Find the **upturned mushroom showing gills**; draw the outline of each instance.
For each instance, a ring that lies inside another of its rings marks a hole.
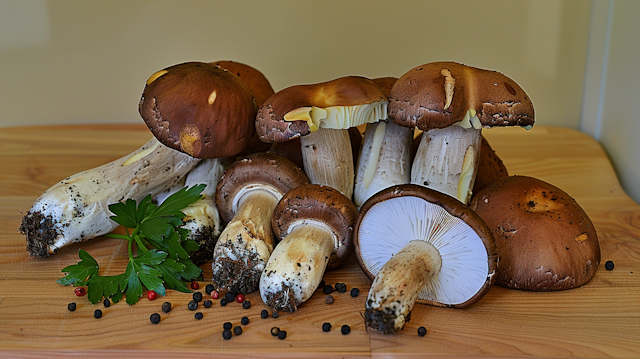
[[[361,149],[358,157],[353,197],[355,205],[359,208],[371,196],[377,192],[393,185],[410,183],[411,153],[413,134],[413,129],[397,125],[391,121],[381,120],[382,121],[367,124]],[[397,79],[392,77],[386,77],[371,80],[382,88],[387,97]]]
[[[495,238],[500,262],[496,275],[496,284],[510,288],[534,291],[550,291],[576,288],[589,282],[596,272],[601,258],[600,247],[595,227],[586,213],[573,198],[559,188],[541,180],[525,176],[511,176],[498,179],[473,196],[470,206],[485,222],[491,230]]]
[[[519,126],[529,129],[534,125],[534,110],[532,102],[522,88],[513,80],[498,72],[479,69],[452,62],[435,62],[416,67],[400,77],[393,87],[389,96],[389,116],[396,124],[411,128],[417,127],[425,131],[413,162],[411,173],[411,183],[422,185],[450,195],[467,204],[471,197],[471,190],[474,184],[480,148],[481,129],[496,126]]]
[[[327,186],[311,184],[292,189],[280,200],[275,209],[272,220],[274,235],[281,240],[271,255],[260,280],[260,294],[265,304],[278,311],[294,311],[310,298],[319,285],[326,270],[337,268],[353,253],[352,236],[354,222],[357,215],[357,210],[354,204],[337,190]]]
[[[352,157],[348,155],[351,151],[348,128],[387,118],[387,107],[388,101],[381,88],[370,80],[363,77],[349,76],[318,84],[293,86],[282,90],[274,94],[260,107],[256,120],[256,129],[261,141],[270,143],[286,141],[300,137],[304,168],[312,183],[326,185],[336,188],[348,198],[352,198],[354,179],[354,167]]]
[[[212,268],[212,281],[217,290],[222,294],[229,292],[246,294],[258,290],[260,277],[275,245],[271,224],[271,220],[274,208],[283,195],[293,188],[310,182],[302,170],[287,159],[277,155],[265,153],[255,153],[235,162],[225,172],[216,189],[216,202],[222,219],[226,226],[219,238],[214,250]]]
[[[373,280],[366,303],[364,318],[367,326],[387,333],[399,331],[409,319],[411,310],[416,302],[447,307],[464,308],[478,301],[491,287],[497,264],[495,244],[491,232],[480,218],[465,205],[450,196],[422,186],[408,184],[390,187],[375,194],[362,206],[354,227],[354,241],[356,248],[356,260],[366,275]]]

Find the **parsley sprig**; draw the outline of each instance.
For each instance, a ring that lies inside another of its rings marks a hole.
[[[112,276],[99,276],[99,264],[86,250],[79,249],[80,262],[62,269],[66,276],[57,280],[61,285],[88,286],[88,300],[94,304],[100,302],[104,296],[114,302],[119,302],[126,291],[126,302],[131,305],[138,302],[143,293],[143,287],[162,295],[166,295],[166,288],[178,290],[185,293],[190,291],[185,282],[198,278],[203,271],[189,259],[189,253],[198,249],[199,245],[194,241],[188,239],[189,230],[180,227],[185,216],[182,210],[194,202],[202,198],[201,193],[206,185],[202,184],[189,188],[185,187],[170,196],[159,206],[153,203],[150,194],[138,203],[132,199],[109,205],[109,210],[115,215],[110,218],[125,228],[126,235],[111,233],[104,236],[127,240],[129,261],[124,273]],[[134,256],[134,246],[138,254]]]

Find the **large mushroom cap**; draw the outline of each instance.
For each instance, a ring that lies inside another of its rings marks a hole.
[[[356,256],[358,263],[368,277],[373,280],[387,261],[413,240],[424,240],[433,245],[440,254],[442,262],[441,269],[425,287],[418,296],[417,302],[435,305],[461,308],[475,303],[489,290],[496,267],[496,256],[495,245],[491,232],[480,218],[465,205],[454,198],[422,186],[407,184],[388,188],[371,197],[361,208],[354,229],[354,240],[356,247]]]
[[[249,87],[234,74],[214,65],[198,62],[189,62],[172,66],[155,73],[148,79],[139,104],[139,111],[146,124],[157,139],[167,146],[198,158],[212,158],[232,156],[238,154],[246,148],[254,131],[254,123],[256,112],[256,104]]]
[[[426,131],[437,128],[445,128],[462,120],[469,110],[473,110],[483,127],[504,126],[521,126],[529,129],[534,123],[534,109],[531,101],[523,89],[513,80],[498,72],[480,69],[452,62],[434,62],[413,68],[398,79],[393,87],[389,96],[389,116],[396,124],[407,127],[416,127]]]
[[[357,210],[354,204],[337,190],[330,187],[313,184],[308,184],[290,190],[280,201],[275,208],[272,220],[272,228],[275,236],[282,239],[298,224],[306,220],[323,223],[326,227],[331,229],[336,238],[335,249],[327,265],[327,269],[333,269],[339,267],[353,252],[352,236],[353,232],[353,224],[357,215]]]
[[[511,176],[498,179],[475,195],[469,206],[482,218],[492,231],[496,242],[499,259],[496,283],[502,286],[519,289],[537,291],[562,290],[580,286],[586,283],[594,276],[600,261],[600,248],[595,228],[587,215],[574,199],[560,189],[546,182],[526,176]]]

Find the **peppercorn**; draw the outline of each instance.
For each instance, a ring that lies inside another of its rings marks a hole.
[[[231,292],[227,292],[225,296],[226,300],[230,303],[231,302],[235,299],[235,294],[234,294]]]
[[[425,336],[427,331],[425,327],[422,326],[418,328],[418,334],[420,337],[424,337]]]
[[[222,298],[220,301],[220,305],[222,306],[226,306],[227,304],[227,300],[226,298]]]
[[[76,310],[76,303],[74,302],[72,302],[68,304],[68,310],[73,312],[74,311]]]
[[[242,328],[239,326],[235,326],[237,327],[234,327],[233,331],[236,336],[240,335],[241,333],[242,335]]]
[[[205,300],[203,303],[204,307],[206,308],[210,308],[212,305],[212,301],[210,300]]]
[[[203,297],[202,293],[200,292],[196,292],[194,293],[193,293],[192,297],[194,301],[198,302],[202,301]]]
[[[102,317],[102,311],[100,309],[96,309],[94,312],[94,317],[98,319]]]
[[[330,323],[327,322],[323,324],[322,328],[323,332],[329,332],[331,330],[332,326]]]
[[[76,287],[75,289],[74,287],[74,292],[76,295],[77,296],[84,296],[86,293],[86,291],[84,287]]]
[[[161,318],[159,314],[157,313],[152,313],[150,317],[150,321],[154,324],[158,324],[160,322]]]
[[[343,283],[336,283],[335,285],[335,289],[339,292],[341,293],[345,293],[347,288],[345,284]]]
[[[354,298],[359,296],[360,292],[358,288],[352,288],[352,290],[350,292],[351,297],[355,297]]]
[[[329,295],[328,294],[325,300],[326,304],[331,304],[335,301],[334,300],[333,296]]]
[[[195,319],[200,320],[203,318],[203,313],[199,312],[197,312],[194,317]]]
[[[609,271],[613,270],[614,268],[614,262],[610,260],[605,263],[605,269]]]
[[[235,299],[238,303],[242,303],[245,299],[245,296],[242,294],[238,294],[235,298]]]
[[[243,304],[243,308],[245,309],[249,309],[251,306],[251,302],[248,300],[244,300],[242,304]]]
[[[192,311],[195,311],[198,307],[198,302],[197,302],[193,300],[188,303],[188,309]]]
[[[219,297],[219,293],[217,291],[213,290],[210,294],[213,300],[214,299],[218,299]]]
[[[273,327],[272,326],[271,331],[272,336],[278,336],[278,335],[280,331],[281,330],[277,327]]]
[[[103,302],[104,307],[110,307],[111,303],[109,299],[105,299]]]
[[[341,327],[341,331],[343,335],[346,335],[350,333],[350,327],[348,325],[344,325]]]
[[[323,293],[325,294],[329,294],[333,292],[333,287],[330,285],[328,284],[323,287]]]
[[[223,329],[226,330],[231,330],[232,326],[232,323],[230,322],[225,322],[223,325]]]
[[[195,290],[199,289],[199,282],[195,281],[192,281],[191,283],[191,287],[194,291]]]
[[[225,340],[229,340],[232,336],[232,334],[230,330],[224,330],[223,333],[223,337]]]
[[[247,325],[249,322],[249,318],[245,316],[241,318],[241,324],[243,325]]]
[[[274,318],[278,318],[279,316],[279,315],[278,311],[274,310],[272,314],[273,319]]]
[[[210,294],[214,291],[214,287],[213,284],[207,284],[205,288],[205,291],[207,295],[212,295]]]
[[[169,302],[164,302],[161,307],[163,312],[165,313],[169,313],[171,311],[172,307],[171,303]]]
[[[157,293],[155,291],[151,290],[147,293],[148,300],[155,300],[157,297]]]
[[[280,331],[278,334],[278,338],[282,340],[286,338],[287,332],[285,331]]]
[[[262,310],[261,313],[261,317],[262,319],[266,319],[268,316],[268,311],[266,310]]]

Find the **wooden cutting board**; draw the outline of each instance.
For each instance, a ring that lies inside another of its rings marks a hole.
[[[484,298],[468,309],[448,309],[416,304],[411,320],[399,334],[388,335],[366,330],[361,316],[370,283],[352,259],[344,268],[325,274],[326,283],[342,282],[360,289],[360,296],[354,299],[347,293],[334,293],[335,301],[332,305],[325,304],[325,296],[319,291],[295,313],[281,313],[279,318],[260,319],[260,311],[266,308],[257,293],[246,295],[253,305],[249,310],[234,302],[222,308],[217,300],[210,309],[201,308],[204,318],[198,321],[187,307],[191,295],[172,291],[154,301],[144,298],[133,307],[121,302],[105,309],[102,304],[91,305],[85,297],[75,297],[72,288],[59,285],[54,281],[62,276],[61,269],[78,261],[78,249],[85,249],[97,259],[104,274],[121,274],[126,264],[126,247],[122,241],[102,238],[69,247],[46,259],[30,258],[25,249],[25,239],[18,231],[22,215],[42,192],[64,177],[105,163],[129,153],[152,137],[144,125],[64,126],[7,128],[0,129],[0,356],[21,357],[64,357],[75,354],[97,357],[171,356],[192,358],[217,356],[268,357],[384,357],[392,356],[439,357],[640,357],[640,207],[625,194],[605,153],[595,140],[576,131],[562,128],[538,126],[529,131],[518,129],[493,129],[484,131],[485,136],[512,174],[533,176],[554,184],[572,195],[590,216],[596,226],[602,251],[602,262],[593,280],[583,287],[560,292],[538,293],[520,291],[494,286]],[[243,315],[251,319],[241,335],[228,340],[222,338],[222,324],[228,321],[238,326]],[[285,341],[272,337],[269,331],[274,325],[289,332]],[[164,301],[171,301],[175,308],[166,315],[160,309]],[[205,282],[201,282],[201,291],[211,277],[211,268],[203,264]],[[162,322],[152,325],[148,317],[154,312],[162,314]],[[323,322],[331,322],[334,330],[325,334],[321,329]],[[351,326],[351,334],[342,335],[339,328],[345,324]],[[606,260],[615,261],[614,271],[604,270]],[[416,331],[419,326],[427,327],[427,336],[419,337]],[[79,304],[75,312],[68,312],[67,304],[73,301]],[[102,309],[104,314],[100,320],[93,317],[94,309]]]

